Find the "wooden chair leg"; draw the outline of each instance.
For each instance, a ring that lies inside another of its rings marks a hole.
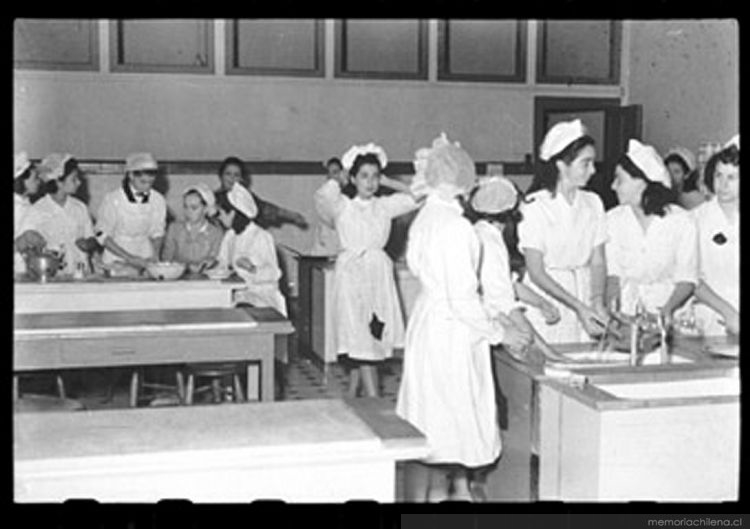
[[[131,377],[130,392],[130,407],[134,408],[137,407],[138,397],[139,374],[137,370],[134,370]]]
[[[185,392],[185,405],[191,405],[193,404],[194,374],[188,374],[187,378],[187,382]]]
[[[234,373],[233,378],[235,393],[235,402],[244,402],[245,400],[244,395],[242,390],[242,386],[240,376]]]
[[[59,398],[64,399],[66,399],[66,395],[63,377],[60,374],[56,375],[56,381],[58,393]]]
[[[15,403],[20,398],[19,381],[19,376],[14,374],[13,379],[13,399]]]
[[[185,400],[185,389],[183,373],[179,369],[176,373],[177,388],[180,404],[184,404]]]
[[[222,403],[222,393],[221,380],[218,378],[213,378],[211,381],[212,392],[213,394],[214,403]]]

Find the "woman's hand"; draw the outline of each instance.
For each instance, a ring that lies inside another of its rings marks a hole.
[[[556,306],[552,303],[546,299],[542,299],[539,309],[547,324],[551,325],[555,324],[560,321],[561,317],[560,313]]]
[[[606,318],[604,318],[595,310],[592,307],[581,305],[576,311],[578,317],[584,329],[590,336],[595,337],[600,336],[605,331],[606,325]]]
[[[257,267],[251,262],[249,258],[243,256],[239,258],[235,261],[236,266],[241,268],[251,273],[256,273]]]
[[[723,315],[724,317],[725,325],[728,332],[733,335],[740,335],[739,312],[733,309],[731,311]]]
[[[304,230],[308,229],[309,225],[306,219],[302,214],[296,212],[292,214],[291,219],[292,223],[297,226],[301,229]]]
[[[46,241],[42,235],[38,231],[32,230],[27,230],[18,237],[15,241],[15,248],[21,253],[34,250],[42,251],[46,245]]]

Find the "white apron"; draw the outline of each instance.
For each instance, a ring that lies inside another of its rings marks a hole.
[[[116,231],[109,236],[126,251],[139,257],[146,259],[154,257],[154,249],[149,236],[151,225],[151,211],[147,204],[124,202],[119,205],[119,217]],[[103,254],[103,262],[109,264],[122,259],[106,249]]]

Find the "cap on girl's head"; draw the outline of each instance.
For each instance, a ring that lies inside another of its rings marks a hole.
[[[235,182],[230,190],[227,194],[227,197],[230,204],[250,219],[256,218],[258,212],[256,204],[250,192],[240,184]]]
[[[375,154],[380,162],[381,170],[386,167],[388,160],[385,152],[383,148],[371,142],[365,145],[355,145],[349,148],[346,153],[342,156],[341,161],[344,169],[348,171],[351,169],[357,156],[367,154]]]
[[[540,159],[545,162],[550,160],[554,156],[562,151],[574,141],[586,135],[587,131],[580,118],[572,121],[562,122],[556,124],[547,132],[540,148]]]
[[[72,154],[52,153],[45,157],[40,164],[40,176],[43,181],[47,182],[61,178],[64,174],[64,167],[67,161],[73,158]]]
[[[511,209],[516,205],[518,197],[518,193],[515,187],[510,180],[502,176],[495,176],[481,179],[476,188],[478,188],[471,201],[471,205],[474,210],[478,212],[490,214],[497,214]]]
[[[738,133],[737,135],[733,136],[724,146],[723,148],[725,149],[734,146],[739,150],[740,148],[740,138]]]
[[[155,170],[159,169],[157,163],[150,153],[132,153],[126,157],[125,172]]]
[[[199,183],[199,184],[190,186],[183,192],[183,196],[193,191],[198,193],[201,197],[206,205],[206,210],[209,216],[213,215],[215,212],[215,206],[216,202],[214,192],[204,183]]]
[[[30,167],[31,163],[26,152],[22,151],[14,155],[14,178],[17,178],[19,176]]]
[[[688,171],[691,172],[695,170],[696,166],[696,159],[691,151],[683,147],[676,146],[670,149],[667,153],[665,159],[672,155],[676,155],[680,157],[685,163],[688,168]]]
[[[444,190],[454,195],[466,191],[472,187],[476,179],[475,163],[458,142],[451,142],[443,131],[439,137],[433,140],[431,148],[422,148],[416,151],[414,164],[415,170],[415,175],[412,185],[412,192],[425,189],[436,189],[442,186]]]
[[[671,188],[671,179],[661,157],[653,146],[643,144],[634,139],[629,139],[627,155],[630,159],[646,176],[651,182],[660,183],[666,187]]]

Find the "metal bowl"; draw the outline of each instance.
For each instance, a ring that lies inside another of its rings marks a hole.
[[[49,253],[42,253],[38,254],[29,254],[26,259],[27,269],[33,278],[38,280],[45,281],[49,278],[54,277],[57,272],[61,267],[62,261],[57,255]]]
[[[180,278],[183,274],[185,270],[185,264],[176,262],[158,262],[147,265],[147,269],[150,275],[156,279],[169,280],[174,280]]]

